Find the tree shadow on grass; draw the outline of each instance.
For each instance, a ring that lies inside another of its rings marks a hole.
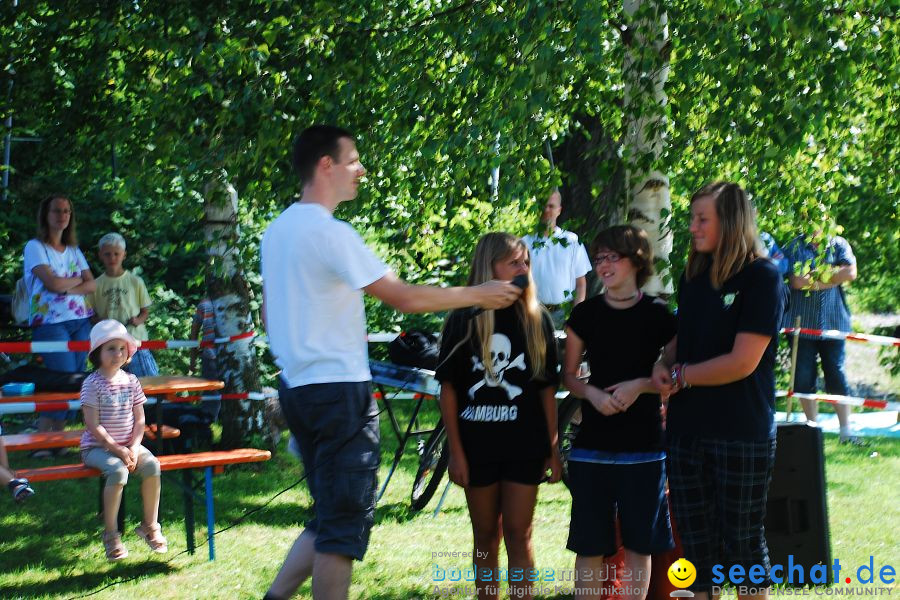
[[[240,522],[275,527],[301,527],[315,515],[311,504],[287,504],[271,505],[251,513],[255,509],[260,508],[258,504],[239,502],[230,502],[226,510],[217,509],[217,530],[229,525],[246,515]],[[375,524],[392,523],[403,523],[413,520],[419,514],[411,510],[408,503],[377,504],[375,512]],[[199,524],[202,517],[198,517]]]
[[[269,505],[259,510],[261,503],[239,502],[230,502],[226,510],[221,509],[217,507],[217,530],[231,524],[240,519],[242,523],[250,523],[267,526],[278,527],[292,527],[301,526],[306,522],[313,518],[314,514],[312,504],[285,504]]]
[[[392,523],[405,523],[414,519],[420,513],[412,511],[409,504],[405,502],[399,503],[380,504],[376,507],[375,516],[375,524]]]
[[[128,581],[156,575],[167,574],[177,571],[176,567],[164,561],[146,560],[138,563],[115,564],[106,569],[80,574],[63,573],[54,578],[46,578],[38,582],[30,581],[25,583],[0,587],[0,598],[24,598],[45,595],[61,595],[70,596],[85,593],[93,593]],[[13,565],[0,555],[0,561],[6,568]]]

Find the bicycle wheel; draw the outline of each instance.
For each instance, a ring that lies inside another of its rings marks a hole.
[[[562,476],[562,480],[567,487],[569,483],[568,478],[568,458],[572,448],[572,444],[579,430],[581,419],[581,400],[570,396],[561,403],[558,409],[558,442],[563,469]]]
[[[420,451],[419,465],[411,494],[411,510],[416,511],[422,510],[428,503],[437,489],[447,469],[449,461],[449,451],[447,447],[447,434],[442,422],[440,420]]]

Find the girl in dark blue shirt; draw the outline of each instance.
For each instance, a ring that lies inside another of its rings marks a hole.
[[[707,598],[712,586],[712,565],[742,565],[748,571],[752,565],[762,565],[766,576],[757,588],[769,587],[769,558],[763,529],[767,492],[774,462],[775,440],[774,415],[775,384],[774,371],[777,336],[787,294],[776,266],[762,255],[757,243],[754,211],[743,189],[735,183],[717,182],[702,188],[691,197],[691,232],[693,240],[686,268],[679,285],[677,334],[653,369],[653,381],[662,391],[671,393],[667,421],[667,468],[676,526],[687,558],[697,569],[696,581],[690,587],[698,598]],[[765,595],[738,595],[742,598],[766,597]]]

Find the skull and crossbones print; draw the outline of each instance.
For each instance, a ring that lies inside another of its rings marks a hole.
[[[508,369],[526,370],[525,356],[522,352],[513,360],[511,356],[512,351],[510,339],[502,334],[496,333],[491,336],[491,354],[492,374],[476,356],[472,356],[473,371],[480,371],[484,372],[484,378],[469,389],[468,394],[470,398],[474,400],[474,394],[484,386],[494,388],[499,387],[504,390],[510,400],[519,396],[523,389],[507,382],[504,378]]]

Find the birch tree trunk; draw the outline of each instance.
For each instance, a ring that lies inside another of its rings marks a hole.
[[[243,275],[239,252],[240,232],[237,218],[238,194],[223,172],[204,187],[205,222],[204,227],[210,262],[206,280],[208,295],[214,307],[217,337],[231,337],[254,329],[249,306],[249,288]],[[257,445],[272,446],[272,440],[264,416],[264,402],[249,400],[223,400],[220,413],[222,428],[222,446],[227,449]],[[252,337],[215,346],[219,376],[225,383],[223,394],[259,391],[259,374],[256,356],[252,346]]]
[[[658,169],[665,137],[667,97],[664,88],[669,73],[669,57],[667,17],[661,0],[623,0],[628,25],[623,37],[625,48],[624,66],[626,134],[624,153],[627,182],[627,196],[624,220],[646,231],[650,240],[655,259],[656,273],[643,287],[645,293],[671,295],[673,288],[669,260],[673,235],[669,226],[671,203],[668,177]]]

